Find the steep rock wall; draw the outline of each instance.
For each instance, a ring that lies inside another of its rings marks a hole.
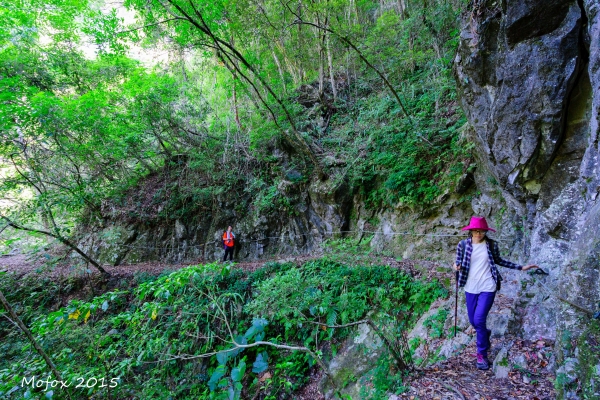
[[[254,260],[277,255],[307,254],[317,249],[323,240],[337,236],[348,227],[351,198],[344,184],[316,179],[310,182],[299,184],[284,179],[277,188],[280,192],[295,198],[295,202],[285,209],[271,209],[265,213],[255,204],[246,204],[247,199],[225,193],[219,196],[213,210],[205,211],[199,210],[196,215],[190,215],[186,218],[172,219],[158,218],[142,220],[136,219],[129,221],[114,216],[116,212],[109,212],[104,224],[91,227],[81,245],[99,260],[114,265],[156,260],[172,262],[189,262],[200,259],[209,261],[216,260],[223,256],[221,234],[232,224],[236,235],[235,260]]]
[[[593,346],[598,337],[598,324],[586,313],[558,299],[556,295],[591,311],[597,310],[600,297],[600,177],[598,135],[598,123],[600,107],[600,6],[596,0],[577,1],[508,0],[504,1],[476,1],[464,21],[455,72],[462,104],[473,130],[472,136],[476,143],[479,168],[474,175],[491,174],[498,184],[502,199],[489,204],[507,208],[523,220],[512,224],[513,236],[520,238],[515,247],[530,262],[538,263],[550,272],[550,277],[541,279],[543,286],[530,280],[523,285],[520,317],[517,326],[528,339],[545,337],[557,340],[559,363],[571,365],[566,369],[559,369],[559,374],[563,373],[561,395],[566,398],[579,398],[573,387],[575,374],[585,394],[596,396],[600,390],[598,348]],[[510,231],[510,221],[504,221],[503,230]],[[481,191],[490,192],[484,185]]]

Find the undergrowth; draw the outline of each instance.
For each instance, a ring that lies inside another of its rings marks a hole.
[[[143,277],[136,288],[111,291],[86,301],[72,300],[68,306],[55,310],[44,307],[43,299],[55,293],[50,288],[40,295],[39,286],[22,286],[10,299],[30,328],[35,338],[50,356],[70,388],[36,386],[31,379],[54,379],[45,363],[16,328],[2,320],[3,356],[0,365],[0,395],[6,398],[78,398],[149,398],[156,399],[189,398],[225,399],[246,397],[268,399],[287,398],[308,382],[309,370],[322,361],[326,362],[335,354],[344,339],[354,334],[356,325],[340,329],[333,327],[365,319],[375,311],[388,324],[398,324],[386,330],[396,332],[409,329],[435,298],[446,294],[439,284],[416,281],[399,270],[381,266],[361,267],[347,265],[325,258],[307,262],[303,265],[269,263],[251,274],[217,264],[191,266],[157,278]],[[401,388],[402,370],[391,376],[376,371],[373,378],[375,394]],[[3,278],[2,290],[15,283],[10,275]],[[380,361],[379,370],[395,361],[388,356]],[[292,350],[273,346],[290,345],[301,350]]]

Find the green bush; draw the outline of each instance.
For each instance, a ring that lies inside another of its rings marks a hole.
[[[250,345],[258,341],[307,347],[319,357],[330,357],[327,348],[334,350],[338,343],[352,332],[352,328],[336,329],[326,328],[318,324],[337,325],[363,319],[373,311],[383,314],[404,315],[402,329],[407,329],[443,290],[438,284],[415,281],[401,271],[387,267],[353,267],[325,259],[307,262],[300,269],[292,264],[270,263],[250,274],[217,264],[188,267],[155,279],[139,276],[140,285],[134,289],[107,292],[88,301],[72,300],[67,307],[56,310],[33,309],[26,319],[33,334],[53,359],[64,379],[74,383],[79,378],[118,379],[118,386],[111,388],[98,385],[89,388],[69,389],[72,396],[102,398],[199,398],[239,398],[243,390],[252,394],[260,390],[269,398],[278,398],[285,393],[290,394],[306,383],[308,371],[317,361],[307,352],[291,352],[265,345],[237,349],[231,342]],[[20,388],[23,377],[48,377],[48,368],[29,345],[13,329],[4,348],[6,356],[0,363],[0,392],[9,398],[43,398],[50,394],[42,388]],[[36,293],[26,289],[10,299],[21,309]],[[53,398],[63,398],[66,392],[53,390]],[[262,380],[257,379],[267,370],[272,377]]]

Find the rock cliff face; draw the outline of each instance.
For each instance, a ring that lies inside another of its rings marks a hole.
[[[351,199],[344,185],[318,180],[300,184],[284,180],[277,189],[283,193],[294,192],[295,202],[286,209],[264,212],[255,204],[245,204],[245,199],[224,194],[219,197],[213,211],[199,211],[196,215],[178,219],[150,219],[143,221],[135,219],[129,222],[114,216],[118,213],[109,210],[105,226],[96,226],[81,244],[100,261],[116,265],[123,263],[134,263],[152,260],[162,260],[170,262],[189,262],[201,258],[211,261],[223,256],[221,234],[232,224],[236,235],[235,260],[252,260],[279,255],[284,256],[311,253],[324,239],[338,236],[340,232],[348,228]],[[239,211],[240,204],[245,211]]]
[[[597,311],[600,298],[600,169],[599,163],[600,61],[600,3],[596,0],[575,1],[553,0],[507,0],[503,1],[477,1],[464,21],[455,72],[462,104],[472,128],[472,137],[477,143],[478,168],[475,174],[480,183],[489,173],[502,195],[494,201],[490,185],[480,185],[480,189],[490,197],[491,213],[503,209],[509,211],[503,221],[503,232],[519,239],[512,250],[516,250],[531,262],[543,266],[551,274],[541,282],[545,287],[531,281],[523,285],[519,325],[526,338],[546,337],[556,339],[559,363],[568,364],[576,371],[581,391],[576,394],[573,376],[560,377],[561,395],[567,398],[577,398],[583,394],[596,398],[600,391],[598,348],[598,323],[587,313],[559,299],[555,295],[590,311]]]

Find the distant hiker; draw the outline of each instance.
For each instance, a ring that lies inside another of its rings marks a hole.
[[[496,291],[500,289],[502,278],[498,270],[497,265],[505,267],[525,271],[539,266],[535,265],[523,266],[504,260],[500,257],[498,244],[486,236],[487,231],[496,231],[489,227],[484,217],[472,217],[469,224],[461,230],[469,230],[469,237],[461,241],[457,246],[456,257],[454,268],[457,272],[458,286],[465,288],[466,299],[469,321],[476,331],[477,335],[477,360],[476,365],[479,370],[488,370],[490,366],[489,355],[491,330],[487,329],[486,320],[495,298]]]
[[[228,225],[227,231],[223,233],[222,239],[225,252],[224,255],[223,262],[227,261],[227,256],[230,255],[230,261],[233,261],[233,253],[235,241],[235,236],[233,232],[232,231],[232,227]]]

